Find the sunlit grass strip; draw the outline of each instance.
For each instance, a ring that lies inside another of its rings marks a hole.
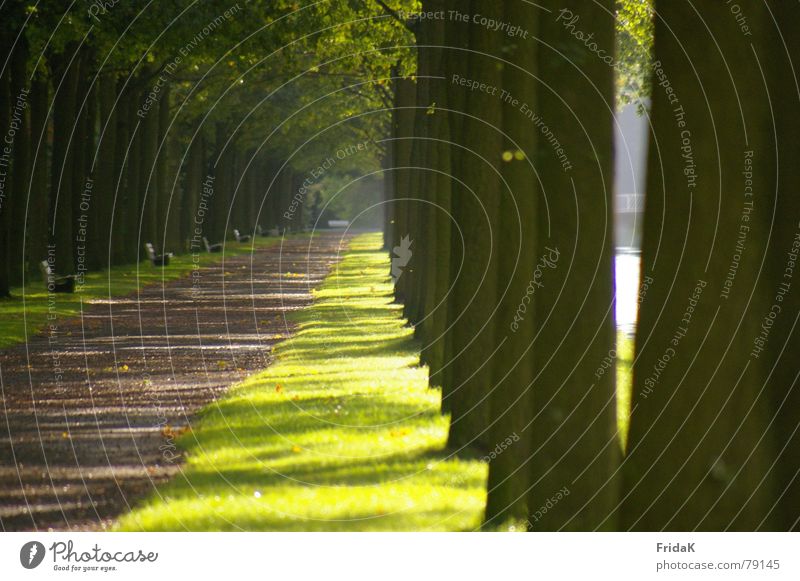
[[[83,284],[74,294],[52,294],[52,306],[44,284],[38,274],[22,288],[11,288],[12,299],[0,299],[0,348],[23,342],[38,330],[45,327],[48,315],[59,317],[79,316],[81,302],[125,295],[145,286],[173,280],[190,273],[195,265],[204,266],[223,260],[223,255],[203,252],[199,256],[199,262],[195,263],[191,254],[174,256],[167,267],[153,267],[147,259],[138,264],[117,266],[103,271],[86,273]],[[280,243],[280,238],[256,238],[253,242],[241,243],[227,242],[225,246],[224,259],[251,252],[253,246],[259,248]]]
[[[452,459],[444,451],[448,420],[439,414],[439,392],[427,388],[426,369],[418,367],[418,348],[402,318],[400,305],[393,305],[387,255],[382,251],[379,233],[356,237],[346,256],[317,293],[314,305],[295,315],[299,332],[279,346],[277,363],[235,388],[223,400],[206,408],[192,430],[178,442],[188,453],[183,472],[130,514],[121,519],[117,528],[127,530],[468,530],[479,527],[485,500],[486,465],[480,461]]]
[[[617,390],[617,420],[621,446],[623,451],[626,449],[629,426],[631,406],[632,376],[632,365],[634,358],[634,339],[620,331],[617,338],[616,380]]]

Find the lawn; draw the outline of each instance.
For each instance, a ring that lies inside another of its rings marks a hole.
[[[88,273],[81,288],[73,294],[48,294],[41,279],[38,275],[23,288],[12,288],[12,299],[0,299],[0,348],[23,342],[34,333],[45,326],[49,314],[60,317],[80,316],[82,302],[102,298],[129,294],[146,285],[169,281],[188,274],[195,267],[191,253],[173,257],[168,267],[153,267],[147,259],[137,264],[118,266],[99,272]],[[203,267],[230,257],[251,252],[254,247],[262,247],[279,243],[281,238],[257,238],[247,243],[226,242],[224,255],[203,253],[199,254],[199,265]],[[48,302],[51,297],[54,303]]]
[[[294,314],[298,332],[278,347],[276,364],[232,389],[225,398],[207,407],[179,442],[188,454],[182,472],[118,522],[118,530],[469,530],[479,528],[485,501],[486,465],[480,461],[455,458],[444,451],[448,419],[439,414],[440,392],[427,387],[426,369],[419,367],[419,351],[402,317],[401,307],[392,303],[392,288],[379,233],[354,238],[347,255],[316,293],[314,305]]]
[[[622,450],[626,450],[631,402],[631,395],[633,375],[631,367],[634,359],[634,339],[624,333],[619,332],[617,338],[616,380],[617,390],[617,420]]]

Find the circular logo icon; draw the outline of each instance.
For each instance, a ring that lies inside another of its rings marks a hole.
[[[20,551],[20,561],[23,567],[27,569],[33,569],[40,565],[45,556],[45,548],[43,544],[37,541],[32,541],[24,544]]]

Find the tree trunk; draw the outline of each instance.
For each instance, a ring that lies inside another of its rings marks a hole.
[[[24,279],[24,271],[26,263],[24,252],[28,250],[25,241],[26,231],[25,227],[28,201],[26,194],[30,180],[29,146],[30,134],[29,103],[29,76],[27,71],[28,51],[27,41],[23,37],[18,40],[11,54],[11,78],[10,95],[11,118],[13,132],[4,134],[12,139],[13,162],[11,188],[9,200],[11,204],[11,230],[10,279],[11,285],[19,285]],[[38,269],[33,271],[38,275]],[[3,146],[9,145],[3,142]]]
[[[446,413],[450,411],[454,391],[453,376],[454,361],[452,324],[459,314],[452,299],[452,290],[465,261],[464,246],[459,226],[455,221],[455,200],[464,199],[469,193],[462,182],[458,172],[466,152],[466,144],[462,141],[466,115],[466,92],[452,89],[454,76],[468,78],[467,68],[469,43],[469,24],[457,19],[448,19],[445,28],[445,43],[444,64],[447,77],[444,81],[447,98],[447,109],[446,130],[449,136],[449,146],[439,161],[448,171],[450,190],[449,194],[450,212],[448,225],[449,233],[449,245],[444,241],[448,249],[448,263],[442,274],[445,281],[438,284],[439,289],[446,288],[447,300],[442,312],[437,315],[436,327],[444,334],[441,340],[441,363],[436,362],[436,354],[431,361],[431,382],[442,386],[442,411]],[[446,11],[460,11],[463,5],[457,0],[445,0]],[[439,232],[443,237],[446,232]]]
[[[111,218],[108,237],[113,264],[122,264],[127,262],[128,255],[126,243],[127,233],[135,219],[135,210],[132,206],[129,198],[131,194],[128,184],[130,175],[131,154],[132,146],[132,132],[135,126],[135,121],[132,127],[131,108],[131,96],[130,89],[124,86],[124,79],[120,78],[118,82],[117,121],[116,134],[114,142],[114,179],[109,214]]]
[[[449,287],[449,273],[451,222],[451,179],[449,132],[447,105],[448,81],[446,71],[445,31],[445,21],[441,19],[429,20],[430,30],[427,34],[430,54],[429,73],[432,77],[445,77],[428,81],[430,106],[425,115],[429,140],[426,179],[426,203],[421,205],[427,216],[425,221],[429,233],[422,254],[423,263],[421,277],[425,287],[422,292],[423,300],[421,335],[423,342],[421,359],[428,365],[430,385],[440,385],[439,373],[442,368],[447,311],[447,291]],[[423,11],[440,12],[445,10],[445,0],[433,0],[423,6]]]
[[[796,3],[777,3],[773,9],[780,36],[770,31],[768,40],[772,49],[768,73],[770,77],[770,92],[773,97],[772,104],[776,109],[769,125],[777,127],[778,163],[776,221],[766,261],[770,283],[767,294],[768,302],[773,303],[775,293],[781,283],[788,282],[786,269],[788,265],[787,250],[800,243],[797,232],[800,225],[800,202],[796,196],[800,185],[800,146],[797,137],[800,132],[800,96],[795,85],[795,75],[791,73],[800,50],[800,38],[795,31],[800,18],[800,6]],[[800,350],[800,339],[795,327],[800,309],[800,292],[795,279],[791,284],[791,294],[785,298],[781,320],[775,324],[768,355],[761,357],[761,385],[767,384],[770,408],[772,454],[770,460],[775,463],[774,485],[770,501],[771,510],[765,522],[758,528],[785,531],[800,531],[800,518],[796,510],[800,503],[800,401],[800,388],[797,384],[797,364],[796,355]],[[766,309],[756,315],[762,320]],[[760,216],[765,221],[769,219],[765,213]]]
[[[99,78],[98,98],[99,115],[100,119],[96,161],[97,166],[92,173],[98,177],[92,200],[95,219],[94,225],[90,234],[93,250],[90,260],[91,268],[98,269],[111,265],[110,244],[111,209],[117,186],[115,159],[119,104],[115,107],[117,78],[112,74],[104,74]]]
[[[139,179],[139,191],[142,196],[140,204],[141,212],[141,221],[137,247],[141,247],[146,241],[158,245],[163,241],[159,235],[162,231],[159,226],[163,218],[159,215],[160,195],[158,188],[158,153],[160,132],[159,127],[159,107],[155,107],[148,111],[140,122],[141,142],[141,160],[138,166]],[[140,103],[144,101],[149,88],[145,88],[140,95]],[[163,95],[159,95],[159,99],[163,99]]]
[[[44,73],[38,71],[34,76],[31,85],[30,110],[30,146],[31,178],[29,194],[29,207],[27,219],[27,249],[28,271],[38,274],[38,264],[47,257],[47,246],[48,236],[47,221],[48,211],[49,143],[48,116],[50,103],[49,96],[49,81]]]
[[[403,238],[411,239],[410,206],[409,198],[413,197],[410,190],[412,171],[408,168],[411,164],[411,145],[414,132],[414,113],[416,88],[414,82],[407,78],[395,79],[394,87],[395,95],[396,121],[394,146],[395,154],[395,220],[392,245],[392,259],[404,259],[397,253],[403,253]],[[401,271],[396,271],[401,275],[393,274],[395,282],[395,297],[398,302],[404,301],[409,280],[409,276],[403,276]],[[404,268],[411,265],[407,263]]]
[[[87,168],[91,165],[94,152],[93,144],[96,109],[94,102],[96,94],[94,85],[87,87],[92,81],[91,71],[93,67],[91,51],[84,45],[79,54],[78,91],[76,95],[76,104],[77,110],[71,138],[74,143],[72,195],[73,223],[74,238],[73,247],[73,259],[81,282],[88,268],[87,257],[93,252],[89,240],[90,232],[99,226],[92,220],[93,188]]]
[[[497,95],[503,106],[504,156],[501,171],[506,187],[500,199],[498,242],[499,254],[497,339],[504,341],[492,359],[493,373],[493,390],[489,399],[490,411],[489,440],[506,448],[493,458],[490,454],[487,504],[485,520],[487,525],[496,526],[511,518],[527,518],[526,497],[529,484],[530,430],[534,373],[532,351],[536,326],[533,314],[534,297],[529,286],[533,269],[541,252],[537,247],[537,208],[540,192],[537,173],[532,163],[536,158],[537,136],[521,111],[522,103],[535,111],[538,107],[536,76],[538,45],[514,38],[505,38],[503,52],[508,62],[504,70],[503,81],[504,93]],[[530,31],[538,31],[539,9],[533,6],[515,2],[506,4],[504,19]]]
[[[533,386],[533,420],[528,430],[531,440],[529,509],[531,513],[530,528],[537,530],[575,530],[614,529],[618,488],[615,476],[620,454],[616,431],[615,372],[594,376],[601,361],[616,349],[613,303],[613,148],[612,127],[615,104],[613,70],[590,46],[611,54],[614,48],[614,2],[586,0],[574,3],[569,11],[556,1],[542,4],[553,11],[541,14],[539,29],[538,75],[542,78],[536,111],[525,111],[529,129],[538,133],[537,159],[542,191],[537,232],[537,263],[527,265],[533,288],[534,313],[520,313],[523,320],[535,315],[537,333],[532,352],[536,380]],[[537,511],[547,506],[555,496],[559,504],[551,510]],[[592,32],[593,36],[589,46],[584,38]]]
[[[11,196],[11,155],[4,148],[0,150],[0,297],[10,297],[11,231],[11,217],[12,213]],[[9,129],[11,113],[10,78],[10,67],[4,67],[0,72],[0,139],[4,139]],[[3,32],[0,38],[0,49],[3,49],[3,54],[7,54],[11,46],[11,40]]]
[[[797,320],[799,303],[790,272],[792,241],[800,245],[800,204],[797,200],[798,176],[796,168],[797,92],[780,37],[774,31],[769,7],[750,5],[747,15],[753,34],[741,36],[725,3],[691,6],[681,3],[657,2],[654,96],[642,271],[651,281],[641,308],[628,447],[624,476],[623,528],[643,530],[746,530],[797,527],[797,474],[798,467],[796,359],[788,339]],[[799,8],[781,8],[783,22],[797,22]],[[701,26],[708,32],[674,37],[673,30],[694,30]]]
[[[75,152],[79,144],[75,143],[73,132],[77,115],[77,87],[79,76],[79,55],[75,54],[78,45],[70,44],[60,53],[54,53],[50,59],[53,83],[55,87],[53,110],[53,143],[50,197],[51,232],[51,249],[53,253],[56,273],[62,275],[75,273],[74,253],[73,214],[74,162]]]
[[[190,145],[185,169],[184,190],[180,212],[181,216],[181,238],[189,247],[189,251],[196,252],[203,243],[197,238],[202,235],[202,225],[195,221],[200,219],[197,213],[200,193],[204,176],[205,166],[204,141],[203,133],[199,133]]]
[[[436,25],[432,19],[424,19],[419,23],[416,31],[417,53],[416,94],[414,114],[414,138],[411,143],[409,196],[411,199],[407,205],[409,232],[412,241],[410,262],[404,267],[403,274],[405,281],[404,315],[415,327],[415,336],[420,339],[424,326],[418,324],[424,318],[426,264],[432,253],[432,243],[434,239],[430,230],[430,210],[433,194],[431,190],[432,183],[430,167],[432,162],[429,138],[430,124],[430,88],[431,62],[436,49],[432,48],[432,28]],[[425,363],[427,351],[423,349],[421,363]],[[428,9],[424,3],[423,10]]]
[[[466,99],[466,110],[469,115],[465,120],[461,144],[469,149],[462,154],[457,174],[461,176],[470,192],[460,188],[452,201],[455,219],[464,241],[465,264],[454,284],[453,295],[454,320],[451,332],[453,355],[451,418],[449,441],[451,447],[475,446],[483,450],[495,447],[488,439],[488,394],[492,387],[492,367],[490,362],[495,344],[494,322],[496,302],[496,286],[498,251],[498,210],[501,191],[499,167],[503,143],[502,135],[498,130],[502,122],[502,108],[498,96],[482,91],[470,91]],[[470,29],[468,77],[491,87],[498,87],[502,84],[501,35],[478,24],[472,24]],[[474,0],[471,4],[472,12],[502,22],[503,12],[501,3],[486,3]],[[464,86],[453,86],[452,92],[469,91]]]

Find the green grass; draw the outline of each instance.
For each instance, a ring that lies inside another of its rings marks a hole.
[[[617,420],[622,450],[626,450],[629,425],[632,383],[632,366],[634,355],[634,341],[632,337],[620,332],[617,337],[616,383],[617,387]]]
[[[48,315],[60,317],[78,316],[81,311],[81,302],[129,294],[147,285],[173,280],[190,273],[194,266],[192,254],[174,256],[167,267],[154,267],[146,260],[138,264],[118,266],[98,272],[87,273],[81,288],[73,294],[54,294],[49,296],[41,279],[38,275],[23,288],[12,288],[12,299],[0,299],[0,348],[23,342],[37,331],[45,327]],[[226,242],[224,259],[251,252],[253,246],[262,247],[279,243],[280,238],[257,238],[251,243]],[[209,254],[204,252],[199,255],[199,266],[205,266],[223,259],[221,254]]]
[[[485,501],[486,465],[480,461],[452,458],[444,451],[448,419],[439,413],[440,393],[427,387],[426,369],[419,367],[419,352],[410,328],[404,326],[400,306],[393,304],[386,254],[380,251],[380,235],[369,234],[354,239],[348,253],[317,293],[315,304],[294,315],[299,326],[297,334],[277,347],[278,362],[234,388],[222,400],[207,407],[190,431],[177,441],[188,454],[182,473],[164,486],[116,525],[118,530],[470,530],[479,527]]]

